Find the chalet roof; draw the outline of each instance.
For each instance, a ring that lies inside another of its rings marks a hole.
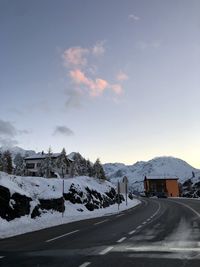
[[[177,180],[180,179],[176,176],[172,177],[174,176],[165,176],[159,175],[161,176],[145,176],[145,179],[150,180]]]
[[[49,154],[44,154],[40,153],[38,154],[36,154],[25,158],[25,160],[30,160],[45,159],[48,155]],[[52,153],[51,157],[54,158],[56,158],[60,156],[62,154],[60,153]],[[71,162],[72,160],[72,159],[68,157],[68,154],[67,157]]]

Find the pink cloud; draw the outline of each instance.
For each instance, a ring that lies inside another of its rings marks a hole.
[[[87,77],[80,69],[75,69],[77,70],[71,70],[69,74],[73,81],[78,84],[80,85],[84,85],[89,91],[90,96],[95,97],[100,96],[105,90],[110,88],[115,94],[120,95],[122,92],[123,91],[121,85],[117,84],[109,84],[108,81],[105,80],[100,78],[93,80]]]
[[[128,79],[128,75],[125,73],[121,71],[117,74],[117,80],[120,81],[124,81]]]
[[[86,57],[89,52],[89,50],[85,48],[77,47],[72,47],[64,51],[63,57],[66,65],[69,66],[85,66],[87,63],[87,59]]]

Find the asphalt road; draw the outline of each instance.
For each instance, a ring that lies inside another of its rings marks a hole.
[[[6,239],[0,240],[0,266],[40,267],[47,266],[70,266],[74,267],[99,266],[103,267],[112,266],[134,266],[138,267],[143,266],[153,267],[193,266],[200,266],[200,201],[196,200],[180,199],[154,199],[142,198],[142,204],[134,208],[115,215],[75,222],[68,224],[26,234]]]

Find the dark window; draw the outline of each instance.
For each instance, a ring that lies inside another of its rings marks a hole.
[[[40,167],[41,165],[41,163],[37,163],[37,167]]]
[[[33,163],[27,163],[26,166],[28,169],[34,169],[35,164]]]

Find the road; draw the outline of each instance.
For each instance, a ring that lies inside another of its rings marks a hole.
[[[47,266],[68,266],[72,267],[103,266],[134,266],[138,267],[143,266],[153,267],[160,266],[164,267],[183,266],[200,266],[200,203],[198,200],[178,199],[153,199],[143,198],[140,205],[131,209],[115,215],[81,221],[42,230],[6,239],[0,240],[0,266],[40,267]]]

